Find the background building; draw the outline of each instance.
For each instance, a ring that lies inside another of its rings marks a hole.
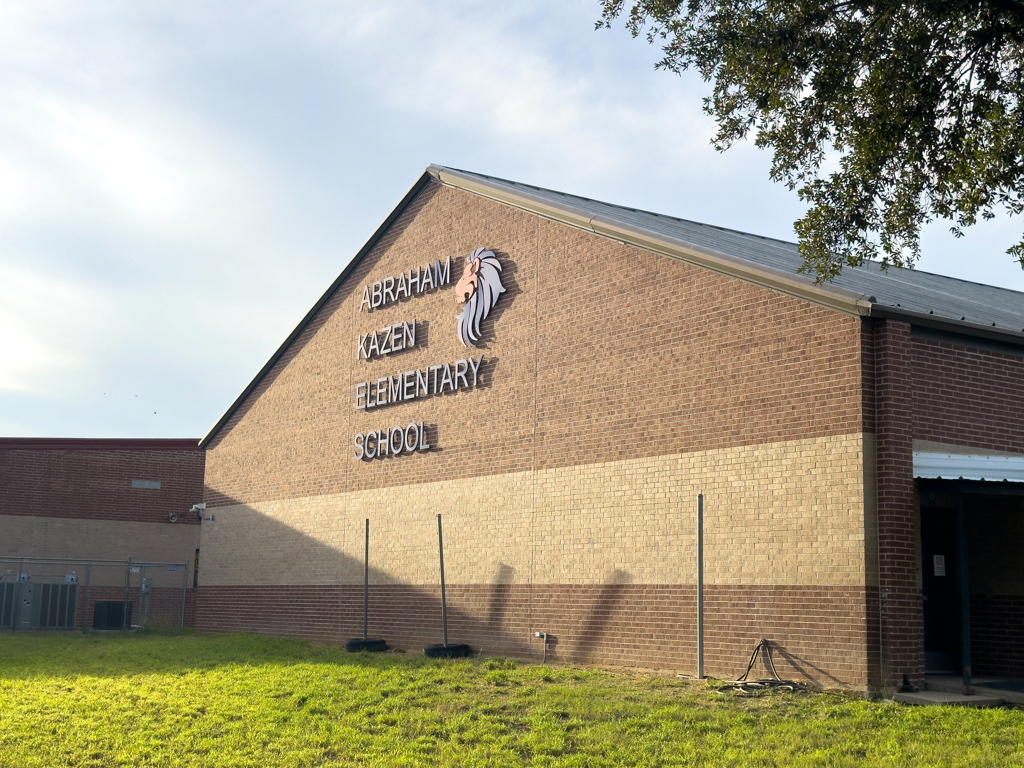
[[[337,641],[361,632],[363,520],[371,519],[371,634],[408,649],[441,640],[435,514],[444,514],[452,638],[486,652],[541,657],[537,632],[548,632],[548,658],[691,670],[695,667],[696,499],[705,494],[705,656],[709,674],[735,676],[760,637],[771,639],[782,674],[858,687],[923,678],[927,656],[933,667],[959,664],[959,541],[969,542],[971,618],[976,664],[1024,676],[1022,645],[1005,631],[1024,622],[1024,575],[1017,555],[1024,532],[1019,484],[1024,463],[1024,295],[923,273],[848,267],[834,285],[817,285],[799,275],[796,245],[432,166],[206,437],[206,500],[217,521],[205,523],[197,627],[207,630],[245,630]],[[483,247],[494,251],[503,287],[473,349],[459,342],[455,285],[465,288],[467,257]],[[955,532],[965,498],[968,534]]]
[[[14,601],[28,587],[16,588],[19,572],[26,574],[29,584],[59,584],[72,574],[78,578],[77,611],[72,627],[91,627],[96,601],[123,599],[127,582],[138,611],[141,570],[132,571],[126,562],[186,563],[186,623],[193,623],[195,568],[199,547],[200,517],[189,510],[203,497],[204,453],[195,439],[86,439],[0,438],[0,582],[0,626],[9,627],[16,617]],[[182,572],[147,572],[153,586],[154,615],[157,601],[165,601],[167,615],[180,613]],[[38,626],[38,619],[23,608],[18,628]],[[69,609],[62,605],[64,620],[50,626],[69,628]],[[106,561],[107,565],[76,563],[70,561]]]

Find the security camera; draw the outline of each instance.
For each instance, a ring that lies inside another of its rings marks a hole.
[[[173,523],[177,522],[178,518],[178,517],[175,513],[171,512],[168,515],[169,522]]]
[[[190,512],[196,513],[202,516],[202,512],[206,509],[206,503],[199,503],[191,506]]]

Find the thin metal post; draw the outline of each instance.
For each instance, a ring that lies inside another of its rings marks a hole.
[[[183,570],[182,579],[182,596],[181,611],[179,625],[179,633],[183,632],[187,597],[187,584],[189,569],[189,560],[186,559]]]
[[[437,516],[440,565],[441,587],[442,616],[443,632],[443,642],[444,646],[448,646],[448,636],[446,604],[445,577],[443,551],[442,516],[439,512]]]
[[[83,613],[83,634],[87,633],[90,626],[90,622],[88,612],[90,595],[91,573],[91,562],[86,567],[86,574],[85,595]]]
[[[369,533],[370,521],[366,518],[365,523],[364,569],[364,604],[363,627],[363,640],[368,639],[368,591],[369,571],[368,566],[369,544]]]
[[[964,496],[961,492],[958,497],[959,564],[960,578],[961,604],[962,656],[962,671],[963,691],[964,695],[973,695],[972,683],[971,660],[970,613],[969,605],[970,591],[970,584],[968,568],[968,552],[967,529],[965,518]]]
[[[704,616],[704,580],[703,551],[703,527],[704,499],[703,494],[699,494],[697,512],[697,679],[704,679],[704,634],[703,630]]]
[[[122,616],[122,631],[127,631],[127,614],[129,598],[131,558],[129,556],[125,566],[125,579],[124,594]]]
[[[20,613],[22,594],[22,575],[24,568],[24,557],[19,560],[18,572],[16,581],[15,600],[12,618],[12,633],[16,631],[17,625],[20,617]]]

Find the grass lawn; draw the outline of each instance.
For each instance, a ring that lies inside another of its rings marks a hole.
[[[353,656],[335,648],[248,635],[91,637],[0,635],[0,766],[350,766],[1024,766],[1024,711],[905,707],[822,693],[770,694],[750,699],[718,694],[701,684],[567,667],[551,667],[496,660],[430,661],[418,655]]]

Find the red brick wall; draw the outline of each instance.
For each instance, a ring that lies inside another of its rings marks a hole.
[[[1024,399],[1021,395],[1024,382],[1024,357],[926,338],[913,338],[912,355],[914,391],[914,438],[982,449],[1024,453]],[[1024,676],[1024,600],[1017,595],[971,595],[972,665],[974,674]],[[984,564],[976,563],[971,567],[972,573]],[[1008,554],[1003,553],[998,556],[1004,562]]]
[[[1024,595],[970,595],[972,673],[976,675],[1006,676],[1018,679],[1024,678]]]
[[[924,672],[922,595],[918,582],[917,542],[913,472],[914,403],[913,380],[913,347],[909,324],[884,319],[876,324],[874,332],[875,372],[875,412],[877,447],[877,491],[879,586],[879,619],[882,682],[901,682],[905,675],[911,683],[921,684]]]
[[[0,514],[160,523],[167,523],[169,511],[179,514],[178,524],[198,525],[198,517],[187,513],[191,506],[202,500],[205,452],[199,449],[197,440],[34,440],[9,438],[0,440]],[[132,480],[160,480],[160,490],[132,488]]]
[[[1020,398],[1020,386],[1024,378],[1024,358],[926,338],[912,338],[909,324],[881,320],[866,343],[874,346],[874,373],[875,427],[877,434],[879,546],[880,571],[879,620],[883,676],[898,683],[905,674],[913,684],[923,681],[923,619],[918,581],[917,538],[913,493],[913,439],[925,440],[985,449],[1024,452],[1024,399]],[[972,627],[976,649],[975,672],[1020,670],[1020,651],[1009,641],[1005,628],[1022,623],[1020,600],[973,596],[972,601]],[[866,375],[865,394],[871,383]]]
[[[177,627],[180,621],[182,598],[182,589],[166,587],[153,587],[151,594],[146,626]],[[99,601],[124,601],[125,593],[123,588],[107,586],[91,586],[87,589],[84,582],[79,582],[79,589],[77,626],[91,631],[93,626],[95,603]],[[184,627],[195,627],[196,599],[196,592],[189,583],[185,596]],[[129,591],[128,601],[132,603],[132,623],[139,623],[140,597],[138,586],[136,583]]]
[[[549,633],[548,660],[587,663],[695,671],[695,589],[690,586],[611,584],[603,585],[562,585],[453,585],[448,588],[449,642],[468,642],[476,652],[540,660],[542,652],[541,640],[528,640],[536,630]],[[705,595],[705,665],[707,673],[730,680],[742,674],[751,652],[761,638],[772,639],[776,666],[782,676],[827,684],[868,684],[865,589],[783,586],[776,587],[708,586]],[[199,587],[197,628],[202,631],[249,631],[339,643],[362,634],[362,586]],[[369,635],[387,640],[390,646],[415,651],[442,640],[439,589],[389,585],[371,587]],[[760,666],[751,675],[765,676]]]
[[[458,190],[429,184],[208,445],[206,501],[213,506],[312,496],[373,488],[810,438],[860,433],[863,427],[861,320],[704,269],[632,247]],[[467,355],[454,333],[455,302],[451,286],[370,313],[358,311],[363,283],[451,253],[453,270],[481,242],[502,252],[506,291],[486,324],[482,391],[422,399],[369,413],[354,410],[354,383]],[[357,433],[414,420],[434,425],[438,450],[393,461],[353,462],[352,437]],[[429,322],[425,343],[394,358],[357,362],[354,344],[359,335],[384,325],[414,318]]]
[[[1008,354],[962,346],[929,339],[914,338],[912,344],[912,368],[914,387],[914,438],[993,450],[1024,453],[1024,398],[1021,393],[1024,382],[1024,358]]]

